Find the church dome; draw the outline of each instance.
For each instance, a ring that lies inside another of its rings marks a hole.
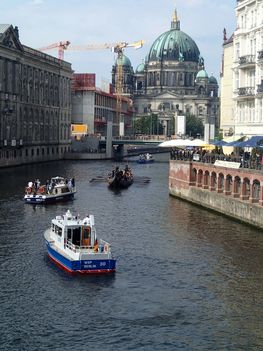
[[[209,77],[207,73],[203,68],[202,70],[200,70],[197,74],[196,78],[197,80],[200,79],[208,79]]]
[[[152,45],[148,55],[147,61],[161,61],[165,60],[172,61],[187,61],[198,62],[199,60],[200,52],[196,44],[192,38],[184,32],[180,30],[180,23],[177,17],[176,10],[171,25],[171,29],[162,34],[156,39]]]
[[[140,63],[136,69],[136,73],[141,74],[139,73],[144,73],[145,65],[146,64],[142,63],[141,64]]]
[[[212,84],[218,84],[217,80],[212,74],[209,79],[209,83]]]
[[[122,56],[117,58],[115,63],[116,65],[127,66],[131,67],[131,62],[129,58],[127,56],[123,55]]]

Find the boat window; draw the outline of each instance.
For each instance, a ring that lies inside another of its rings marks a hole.
[[[62,236],[62,228],[60,228],[60,227],[55,225],[55,233],[60,236]]]
[[[83,239],[89,239],[90,237],[90,227],[86,227],[88,228],[83,228]]]
[[[67,239],[70,240],[72,239],[72,231],[73,230],[69,229],[67,231]]]
[[[52,222],[52,231],[55,232],[55,226]]]
[[[81,229],[81,227],[76,227],[78,228],[74,228],[72,231],[72,242],[74,245],[78,245],[79,247],[80,243]]]

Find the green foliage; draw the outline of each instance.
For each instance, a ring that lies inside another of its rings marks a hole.
[[[200,136],[204,134],[204,126],[202,120],[194,115],[188,114],[186,116],[186,134],[190,136],[195,137],[199,134]]]
[[[163,132],[163,128],[162,124],[158,121],[158,116],[154,114],[150,114],[152,115],[147,115],[135,120],[133,126],[135,135],[136,134],[142,134],[153,135],[162,134]]]

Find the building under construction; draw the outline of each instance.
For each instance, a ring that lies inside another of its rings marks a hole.
[[[112,122],[112,135],[115,137],[120,135],[120,129],[124,135],[131,135],[133,131],[132,126],[133,108],[131,99],[124,96],[121,97],[121,108],[120,112],[122,119],[122,124],[120,127],[119,112],[117,106],[117,97],[112,88],[112,84],[107,84],[107,87],[102,90],[96,87],[96,79],[95,74],[83,73],[85,74],[74,74],[72,81],[72,124],[83,124],[88,126],[87,132],[91,135],[96,135],[107,136],[107,123],[108,121]]]

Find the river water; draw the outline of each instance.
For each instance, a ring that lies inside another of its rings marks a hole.
[[[117,193],[109,190],[105,182],[89,182],[90,178],[107,174],[112,168],[112,162],[68,161],[25,166],[0,171],[0,262],[1,272],[0,287],[1,317],[0,350],[39,350],[84,350],[150,350],[263,350],[263,232],[175,198],[168,196],[168,162],[156,162],[150,165],[130,164],[136,177],[151,176],[150,184],[136,182],[128,189]],[[94,214],[98,235],[112,244],[112,250],[117,260],[117,273],[109,276],[72,276],[61,270],[47,257],[43,234],[54,216],[65,213],[68,209],[83,216],[88,213]],[[24,204],[22,200],[24,187],[30,179],[40,178],[44,181],[54,175],[75,177],[78,190],[74,201],[46,206]]]

